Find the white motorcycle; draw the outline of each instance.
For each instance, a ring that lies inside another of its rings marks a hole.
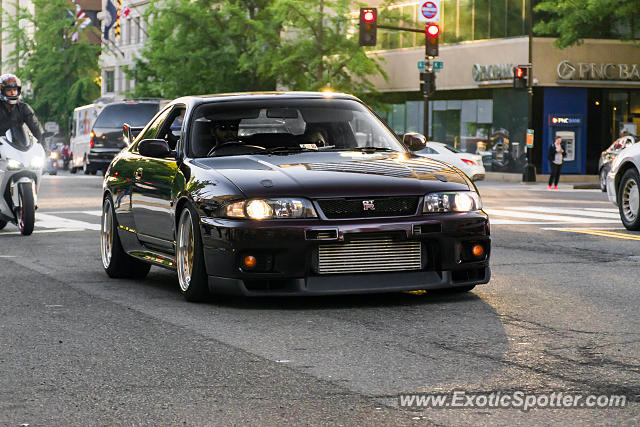
[[[17,225],[22,235],[29,235],[33,232],[35,221],[35,211],[37,207],[37,196],[45,161],[45,150],[36,140],[25,126],[8,129],[5,135],[0,135],[0,229],[4,228],[9,221]]]

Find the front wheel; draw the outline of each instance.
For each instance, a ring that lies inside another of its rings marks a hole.
[[[16,214],[19,230],[22,235],[31,235],[33,231],[35,222],[35,204],[32,183],[20,183],[18,186],[18,193],[19,203],[16,209]]]
[[[198,216],[194,209],[188,204],[181,212],[178,224],[177,235],[176,261],[179,281],[180,291],[187,301],[196,302],[200,302],[205,300],[209,297],[208,282],[208,278],[205,270],[204,259]]]
[[[640,177],[635,169],[629,169],[623,174],[618,190],[618,203],[620,215],[623,225],[630,230],[640,230]]]
[[[602,192],[606,192],[606,179],[607,173],[605,169],[604,168],[600,170],[600,188]]]
[[[141,279],[147,276],[150,269],[150,265],[132,257],[125,252],[122,246],[117,230],[117,221],[114,213],[113,204],[110,197],[106,197],[103,203],[103,208],[101,222],[101,257],[104,269],[109,277],[114,278],[130,278]]]

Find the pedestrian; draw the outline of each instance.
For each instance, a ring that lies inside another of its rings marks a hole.
[[[554,143],[549,146],[548,157],[550,164],[551,173],[549,178],[548,189],[551,190],[551,189],[556,190],[558,189],[558,183],[564,159],[566,156],[566,149],[565,145],[560,136],[556,136]]]

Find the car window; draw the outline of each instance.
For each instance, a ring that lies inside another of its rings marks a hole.
[[[454,153],[461,153],[461,151],[453,147],[448,145],[444,145],[444,148]]]
[[[123,103],[121,104],[114,104],[105,106],[97,118],[94,124],[94,128],[121,128],[125,122],[134,127],[145,126],[159,110],[159,104],[153,103]]]
[[[161,114],[148,126],[144,132],[139,138],[139,140],[148,139],[154,139],[158,137],[158,134],[163,124],[172,110],[168,109]]]
[[[402,152],[407,151],[390,130],[365,106],[354,100],[318,99],[284,99],[282,100],[263,100],[224,102],[214,102],[201,105],[195,110],[189,140],[189,153],[195,157],[205,157],[211,155],[225,155],[248,154],[252,149],[256,154],[261,151],[286,148],[316,151],[335,150],[349,150],[366,147]]]

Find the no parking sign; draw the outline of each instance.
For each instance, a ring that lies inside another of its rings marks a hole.
[[[420,22],[439,22],[440,20],[441,0],[429,0],[421,3],[419,7],[418,20]]]

